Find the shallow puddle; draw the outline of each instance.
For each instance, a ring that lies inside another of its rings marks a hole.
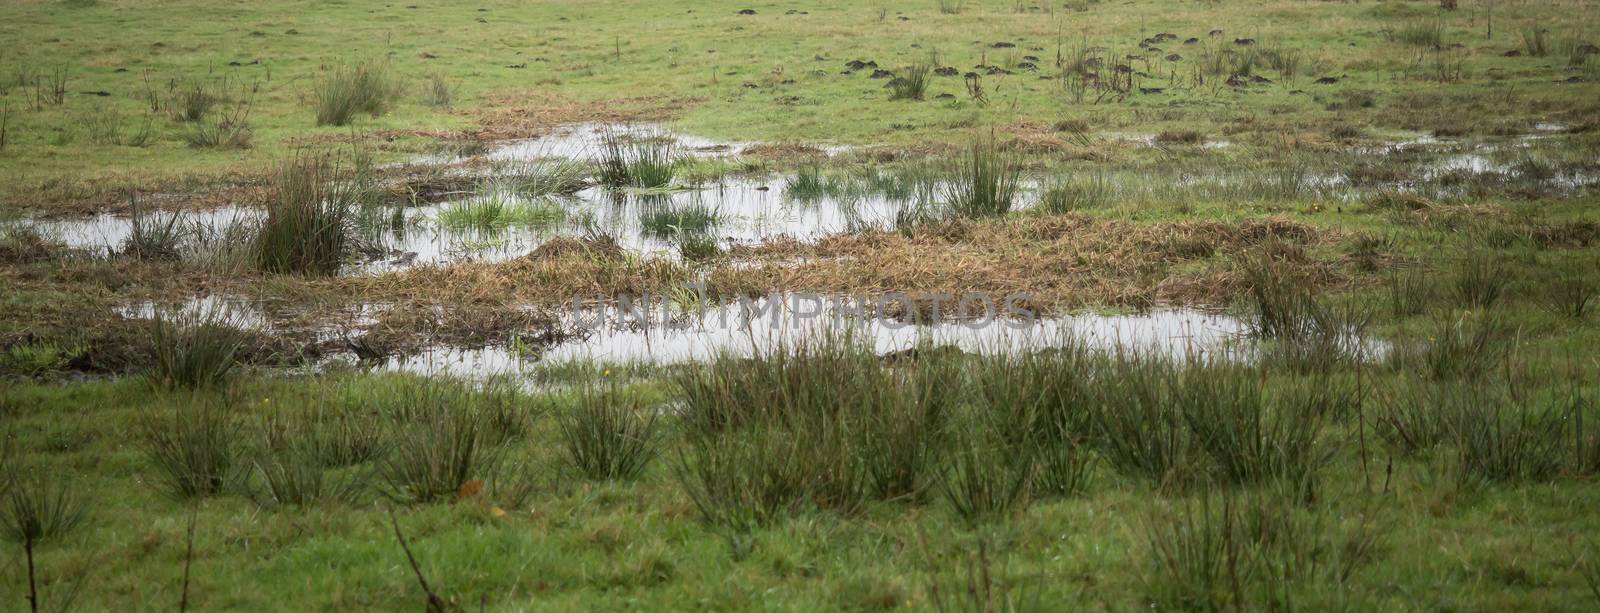
[[[388,362],[383,368],[392,371],[477,377],[522,373],[546,364],[561,364],[575,361],[605,364],[673,364],[707,360],[723,353],[747,358],[826,338],[844,337],[865,344],[880,355],[890,356],[921,346],[950,346],[966,352],[989,355],[1044,349],[1076,341],[1104,351],[1120,350],[1179,357],[1210,355],[1247,356],[1246,326],[1238,319],[1211,312],[1188,309],[1169,309],[1134,315],[1085,314],[1031,319],[949,320],[929,325],[915,325],[886,318],[862,318],[839,313],[817,312],[817,304],[785,297],[788,306],[769,309],[770,301],[724,305],[689,316],[670,317],[670,321],[618,317],[615,313],[578,315],[567,320],[594,317],[574,327],[588,330],[563,343],[538,350],[491,347],[472,349],[440,348]]]
[[[72,248],[96,251],[119,250],[134,233],[134,217],[127,215],[103,213],[89,217],[40,220],[31,221],[27,224],[45,236]],[[258,223],[264,216],[263,210],[247,207],[226,206],[212,209],[177,213],[152,213],[143,220],[144,228],[166,227],[171,222],[176,229],[192,236],[198,233],[214,237],[233,225]]]
[[[469,260],[499,261],[523,256],[555,236],[607,235],[635,254],[677,258],[685,242],[713,243],[720,247],[758,243],[781,237],[810,240],[833,233],[893,227],[899,218],[939,191],[938,184],[916,183],[917,195],[866,190],[834,191],[801,199],[786,194],[795,175],[732,176],[689,189],[652,193],[591,187],[569,197],[532,200],[504,197],[504,205],[541,211],[537,221],[467,226],[445,223],[455,208],[471,206],[478,195],[422,206],[364,211],[362,258],[346,270],[355,273],[383,272],[418,265],[440,265]],[[1407,162],[1414,178],[1377,184],[1354,185],[1343,172],[1283,170],[1267,172],[1215,169],[1180,174],[1170,185],[1141,176],[1119,189],[1126,198],[1173,185],[1223,198],[1253,197],[1261,193],[1291,193],[1316,199],[1355,200],[1375,190],[1436,192],[1480,175],[1492,178],[1517,176],[1518,168],[1495,157],[1498,145],[1451,145],[1431,136],[1423,135],[1366,149],[1371,154],[1385,156],[1419,151],[1431,157],[1421,162]],[[608,130],[625,138],[671,138],[686,155],[704,158],[734,156],[746,146],[669,132],[660,126],[616,126],[583,123],[540,138],[504,143],[487,154],[490,159],[508,161],[555,157],[580,160],[595,160]],[[86,218],[29,221],[45,235],[73,247],[99,251],[118,250],[135,230],[130,216],[104,214]],[[193,236],[219,240],[231,228],[260,222],[264,212],[252,208],[226,207],[178,214],[178,224]],[[1554,174],[1539,181],[1556,190],[1575,190],[1596,182],[1589,173]],[[1017,208],[1025,208],[1035,200],[1040,186],[1030,179],[1023,184]],[[1113,134],[1108,137],[1141,144],[1155,144],[1155,135]],[[173,219],[170,213],[150,214],[145,224],[162,225]],[[1226,141],[1210,141],[1205,147],[1228,146]],[[891,179],[905,190],[904,177]]]
[[[613,237],[622,248],[640,254],[676,257],[678,244],[687,236],[704,236],[724,247],[738,243],[756,243],[782,236],[808,240],[832,233],[893,226],[897,214],[911,204],[880,197],[792,199],[783,195],[789,179],[775,176],[770,180],[741,178],[701,189],[649,194],[610,191],[597,187],[584,190],[573,197],[535,201],[510,198],[512,205],[558,206],[561,220],[544,225],[509,225],[501,228],[451,229],[441,221],[451,207],[465,206],[465,200],[406,210],[407,220],[403,231],[386,233],[381,246],[392,254],[384,260],[390,265],[398,263],[445,263],[464,259],[501,260],[522,256],[554,236],[578,236],[598,232]],[[693,219],[693,228],[676,222]]]

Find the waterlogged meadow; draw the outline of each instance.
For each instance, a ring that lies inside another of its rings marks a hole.
[[[1376,3],[922,0],[794,5],[726,2],[413,4],[292,2],[233,7],[206,0],[30,0],[0,6],[0,228],[0,590],[0,607],[41,611],[126,609],[523,610],[661,609],[1166,610],[1582,610],[1600,606],[1600,353],[1600,140],[1598,3],[1388,0]]]

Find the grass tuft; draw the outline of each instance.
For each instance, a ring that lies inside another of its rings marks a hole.
[[[390,415],[394,419],[387,438],[389,450],[383,463],[384,495],[392,500],[409,503],[427,503],[470,496],[495,474],[498,457],[497,449],[489,444],[489,432],[483,412],[475,410],[456,395],[425,392],[410,397],[413,403],[405,406],[401,413]]]
[[[55,477],[53,472],[37,466],[25,471],[20,467],[7,467],[19,469],[18,473],[8,474],[0,490],[0,536],[11,542],[27,545],[57,538],[81,525],[88,513],[87,502],[79,490],[69,481]]]
[[[353,248],[351,236],[357,199],[360,194],[359,186],[342,172],[335,161],[323,156],[301,154],[279,165],[273,180],[276,195],[267,205],[266,217],[253,241],[259,267],[267,272],[312,275],[334,275]]]
[[[1474,255],[1460,260],[1457,266],[1454,282],[1455,293],[1465,306],[1483,309],[1493,306],[1502,298],[1510,281],[1510,274],[1506,266],[1488,256]]]
[[[635,394],[626,394],[614,389],[603,391],[588,387],[578,391],[576,405],[560,416],[557,421],[569,464],[587,479],[631,481],[639,477],[658,453],[658,420],[653,408],[647,405]]]
[[[1012,154],[998,147],[992,138],[976,140],[969,145],[966,153],[957,160],[951,180],[946,187],[945,197],[952,211],[961,216],[972,218],[1003,216],[1011,211],[1018,190],[1020,174],[1020,164]]]
[[[588,167],[579,161],[556,158],[537,158],[507,163],[498,168],[492,183],[498,189],[523,197],[565,196],[579,192],[588,186]]]
[[[367,485],[369,476],[365,468],[351,468],[338,475],[330,469],[337,465],[328,449],[314,436],[268,447],[258,453],[252,464],[258,485],[250,485],[249,496],[260,505],[267,507],[292,506],[304,506],[323,501],[353,501]]]
[[[220,494],[237,482],[242,464],[243,442],[242,430],[232,407],[222,400],[196,396],[182,402],[165,416],[146,415],[143,425],[144,452],[158,472],[158,479],[152,481],[155,487],[177,499],[201,498]]]
[[[512,226],[533,227],[548,227],[560,222],[565,217],[565,211],[560,205],[548,199],[520,200],[513,199],[507,191],[491,187],[490,191],[454,204],[440,212],[439,221],[444,227],[452,229],[464,229],[471,228],[485,230],[499,229]]]
[[[614,188],[629,187],[639,189],[664,189],[670,187],[677,172],[682,165],[681,155],[675,140],[665,136],[623,133],[609,130],[602,134],[598,178],[601,184]]]
[[[208,389],[224,387],[231,381],[242,351],[246,348],[250,335],[232,313],[222,303],[210,303],[201,308],[170,313],[157,309],[150,325],[149,352],[150,360],[144,376],[155,386],[171,389]]]
[[[313,95],[317,126],[344,126],[349,124],[357,114],[364,113],[377,117],[388,109],[399,90],[390,73],[387,63],[372,61],[363,61],[349,64],[340,64],[318,76],[313,83]]]
[[[924,99],[932,67],[926,64],[914,64],[904,69],[901,76],[895,78],[888,85],[891,91],[890,100],[915,100],[919,101]]]

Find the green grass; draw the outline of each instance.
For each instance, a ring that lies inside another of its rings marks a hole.
[[[1079,352],[1033,363],[919,364],[898,375],[868,354],[822,347],[786,357],[710,363],[675,383],[648,379],[626,385],[642,407],[682,402],[683,413],[662,415],[658,440],[667,461],[645,465],[632,480],[581,486],[556,479],[572,467],[560,417],[506,429],[487,426],[498,407],[530,406],[530,401],[385,375],[253,379],[237,384],[231,411],[120,381],[11,387],[4,402],[27,409],[15,415],[22,450],[99,498],[139,501],[137,512],[90,512],[79,531],[40,548],[46,595],[61,585],[62,556],[82,548],[127,545],[79,596],[84,607],[104,602],[138,581],[177,586],[189,504],[168,498],[167,472],[209,500],[199,508],[192,599],[206,606],[242,606],[273,601],[415,603],[422,599],[379,509],[366,503],[388,494],[408,502],[399,515],[428,578],[444,596],[466,603],[487,590],[491,606],[527,602],[520,591],[548,581],[539,602],[613,602],[617,585],[628,585],[629,597],[667,605],[693,601],[748,602],[754,592],[716,587],[728,572],[770,589],[784,586],[783,605],[858,603],[880,591],[898,592],[897,601],[929,606],[970,576],[968,555],[984,542],[992,590],[1012,597],[1138,603],[1272,602],[1287,597],[1309,604],[1356,597],[1378,608],[1404,608],[1412,599],[1389,591],[1398,584],[1442,598],[1500,601],[1583,602],[1588,588],[1566,559],[1565,535],[1594,527],[1588,515],[1570,511],[1597,495],[1586,481],[1563,476],[1571,465],[1565,447],[1517,422],[1466,419],[1443,430],[1442,452],[1388,456],[1375,436],[1370,490],[1365,487],[1355,414],[1323,421],[1319,495],[1310,504],[1292,479],[1201,494],[1153,494],[1131,477],[1147,471],[1112,460],[1108,423],[1084,431],[1083,443],[1111,472],[1056,498],[1041,487],[1043,458],[1006,441],[1022,417],[1081,407],[1103,419],[1130,408],[1125,400],[1096,411],[1084,398],[1121,399],[1131,377],[1166,389],[1155,402],[1173,402],[1198,484],[1238,479],[1223,458],[1271,458],[1296,447],[1253,427],[1244,406],[1291,412],[1285,375],[1156,369],[1139,379],[1143,365],[1108,363],[1105,394],[975,392],[958,373],[983,364],[993,381],[1059,385],[1062,373],[1083,372],[1095,390],[1101,357]],[[266,431],[331,433],[335,416],[377,422],[386,453],[337,461],[297,435],[271,444],[226,424],[278,423]],[[265,539],[246,552],[227,545],[225,520],[243,512],[256,516],[251,533]],[[1485,576],[1462,571],[1506,551],[1547,544]],[[583,410],[581,395],[533,391],[560,416]],[[463,486],[518,475],[532,482],[520,503],[492,485]],[[1480,517],[1498,505],[1526,506],[1530,515],[1511,524]],[[1442,558],[1422,545],[1459,531],[1472,534]],[[88,401],[79,421],[60,423],[52,406]],[[161,535],[156,558],[134,553],[149,530]],[[1039,534],[1051,528],[1066,539],[993,539],[997,534]],[[148,456],[134,442],[149,436],[173,451]],[[1029,398],[1052,399],[1028,411],[997,403]],[[1217,564],[1232,556],[1243,579],[1237,586]],[[827,571],[794,584],[793,564]],[[913,417],[938,405],[961,419]],[[509,558],[521,559],[523,573],[494,570]],[[1238,477],[1277,463],[1249,459]],[[44,432],[65,427],[67,444],[49,442]],[[1522,573],[1542,578],[1535,586],[1501,578]],[[1420,409],[1450,416],[1449,407],[1430,400]],[[315,535],[297,534],[310,516],[319,518]],[[629,547],[642,557],[624,560],[606,552]],[[1501,398],[1462,388],[1461,399]],[[1529,489],[1515,484],[1532,477],[1547,485]],[[97,466],[72,466],[84,457],[101,457]],[[1480,406],[1510,407],[1499,400],[1470,400]],[[309,572],[332,561],[338,572]]]
[[[527,200],[513,196],[511,191],[496,184],[490,187],[488,192],[473,197],[450,205],[440,212],[439,221],[444,227],[452,229],[500,229],[508,227],[547,227],[557,224],[565,218],[565,210],[558,202],[545,198]]]
[[[956,215],[972,218],[1001,216],[1010,212],[1015,203],[1019,185],[1021,171],[1019,163],[1014,154],[998,148],[992,137],[988,139],[978,139],[969,145],[965,153],[957,158],[944,192],[946,203]]]
[[[381,115],[394,103],[394,99],[398,94],[398,86],[394,81],[387,63],[373,61],[362,61],[351,63],[339,63],[318,76],[313,83],[313,103],[316,114],[316,126],[344,126],[350,124],[358,114],[367,114],[374,117]]]
[[[894,100],[910,100],[919,101],[924,99],[933,67],[926,64],[914,64],[903,69],[902,74],[890,82],[889,87],[891,91],[890,98]]]
[[[502,191],[524,197],[571,195],[588,186],[588,169],[585,164],[573,160],[540,158],[531,160],[509,162],[499,168],[493,180],[493,185]]]
[[[274,175],[275,196],[268,204],[265,218],[253,240],[258,267],[266,272],[310,275],[328,275],[336,273],[353,249],[353,221],[361,186],[333,158],[306,154],[282,162]]]
[[[676,143],[669,135],[637,134],[607,131],[602,137],[599,165],[598,179],[601,184],[614,188],[632,188],[642,190],[655,190],[669,188],[684,162]]]
[[[224,387],[232,378],[242,354],[248,346],[250,335],[234,315],[220,304],[195,310],[172,312],[157,309],[149,325],[148,351],[149,361],[144,377],[153,385],[171,388],[204,389]]]
[[[658,453],[657,447],[660,434],[657,415],[635,395],[621,393],[617,390],[584,389],[579,392],[577,404],[556,419],[572,468],[583,477],[598,480],[632,480],[639,477]]]

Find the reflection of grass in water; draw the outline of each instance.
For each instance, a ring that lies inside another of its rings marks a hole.
[[[720,216],[713,210],[703,205],[696,204],[677,208],[667,205],[648,206],[640,215],[640,222],[645,233],[658,237],[668,237],[680,234],[704,234],[721,221]]]
[[[461,239],[456,242],[456,247],[466,251],[482,251],[498,249],[502,248],[509,244],[509,240],[502,236],[476,236],[474,237]]]
[[[806,200],[815,200],[827,196],[829,190],[820,165],[812,164],[800,168],[793,179],[787,185],[785,195],[791,199]]]
[[[454,229],[474,228],[483,229],[503,228],[512,226],[533,227],[547,227],[559,222],[565,217],[564,209],[555,201],[546,199],[532,200],[518,200],[510,198],[502,193],[489,193],[455,204],[440,213],[440,223],[447,228]]]

